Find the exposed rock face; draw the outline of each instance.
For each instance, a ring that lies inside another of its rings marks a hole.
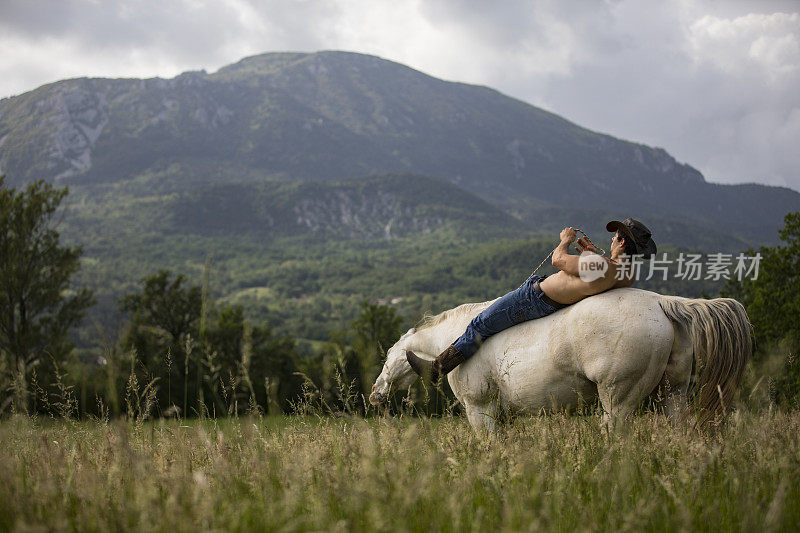
[[[66,87],[55,91],[47,98],[37,103],[38,111],[46,117],[43,122],[52,127],[54,131],[47,154],[49,160],[47,165],[54,170],[56,180],[78,173],[91,167],[92,157],[92,149],[108,122],[108,104],[105,94],[72,87]]]
[[[165,207],[168,228],[176,233],[215,235],[255,234],[264,239],[301,235],[340,240],[380,241],[433,232],[450,223],[455,230],[474,227],[473,233],[482,231],[508,233],[507,228],[517,227],[518,221],[490,204],[442,180],[412,175],[387,175],[331,183],[308,182],[300,184],[282,182],[219,184],[210,185],[194,193],[176,195]]]
[[[0,175],[3,175],[3,154],[2,150],[3,144],[8,137],[8,133],[4,135],[0,136]]]
[[[441,216],[417,216],[412,205],[402,203],[397,194],[379,191],[376,195],[368,195],[347,191],[339,191],[323,198],[303,199],[292,207],[292,211],[296,216],[296,222],[299,226],[307,228],[313,233],[333,232],[349,239],[388,240],[414,233],[429,233],[441,227],[444,222]]]

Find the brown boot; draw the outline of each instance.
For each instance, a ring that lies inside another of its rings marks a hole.
[[[419,357],[413,352],[407,349],[406,356],[408,361],[414,372],[421,376],[425,382],[436,383],[444,376],[466,360],[455,346],[451,345],[434,360],[430,361]]]

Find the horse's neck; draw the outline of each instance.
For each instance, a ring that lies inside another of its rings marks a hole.
[[[457,338],[460,333],[452,334],[451,328],[442,327],[444,322],[418,331],[407,340],[406,349],[432,357],[436,357],[450,344]]]
[[[406,349],[425,354],[434,357],[440,354],[462,334],[473,317],[472,315],[457,315],[459,316],[449,317],[438,324],[416,331],[414,335],[410,336],[406,344]]]

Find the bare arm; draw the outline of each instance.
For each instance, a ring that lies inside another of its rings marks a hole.
[[[552,257],[552,264],[555,268],[573,276],[579,276],[579,256],[571,255],[569,253],[569,246],[571,242],[563,240],[554,251]]]
[[[558,247],[554,250],[551,261],[554,268],[565,272],[570,275],[575,276],[579,275],[578,265],[579,257],[569,254],[569,247],[576,237],[576,230],[571,227],[566,227],[560,234],[561,242]]]
[[[560,232],[561,242],[552,254],[552,263],[555,268],[575,277],[580,277],[580,264],[581,256],[569,254],[569,247],[576,238],[576,229],[569,227]],[[596,294],[614,287],[617,283],[617,275],[618,265],[612,261],[597,255],[596,260],[607,262],[607,267],[600,277],[591,281],[585,281],[585,290],[587,294]],[[596,248],[589,243],[582,240],[578,240],[579,247],[575,249],[579,251],[597,253]]]

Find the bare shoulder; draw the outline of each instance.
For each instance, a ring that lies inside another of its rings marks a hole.
[[[597,259],[605,262],[605,267],[602,275],[585,283],[588,285],[590,294],[597,294],[619,286],[628,286],[620,283],[629,281],[619,277],[620,266],[609,258],[597,255]]]
[[[630,275],[626,276],[624,275],[620,275],[619,270],[616,270],[614,276],[614,283],[613,288],[628,288],[633,286],[635,282],[634,276]]]
[[[608,263],[608,268],[604,276],[607,282],[609,289],[614,288],[625,288],[633,286],[635,280],[631,271],[619,263],[607,257],[602,257]]]

